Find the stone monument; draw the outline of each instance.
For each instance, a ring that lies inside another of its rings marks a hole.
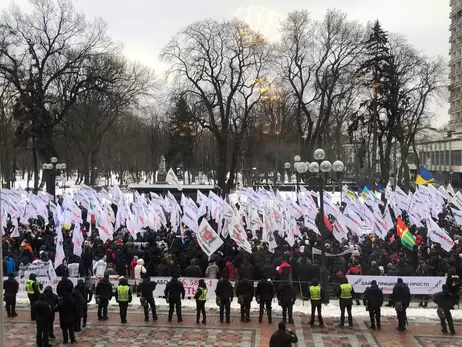
[[[161,155],[161,157],[158,169],[157,175],[157,179],[156,183],[165,183],[166,181],[167,172],[166,169],[165,159],[164,155]]]

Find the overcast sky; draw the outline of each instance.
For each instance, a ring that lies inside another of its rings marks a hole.
[[[277,28],[280,21],[289,12],[300,9],[307,9],[315,19],[321,19],[327,9],[337,8],[347,12],[350,18],[365,23],[379,18],[386,31],[403,33],[414,46],[432,56],[440,55],[448,59],[449,43],[449,0],[281,0],[148,0],[73,0],[77,9],[84,12],[88,18],[101,17],[108,23],[108,31],[112,38],[123,43],[125,48],[125,53],[130,59],[137,60],[154,68],[158,72],[164,69],[158,61],[159,52],[174,34],[192,22],[206,18],[225,19],[237,17],[246,21],[253,27],[269,38],[277,38]],[[437,111],[441,118],[437,123],[448,121],[446,104],[445,109]],[[7,8],[9,0],[0,0],[0,9]],[[27,6],[28,0],[15,0],[16,4]]]

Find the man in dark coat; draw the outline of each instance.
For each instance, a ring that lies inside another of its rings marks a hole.
[[[233,287],[231,283],[228,279],[228,275],[225,271],[222,279],[218,281],[217,286],[215,292],[218,299],[219,297],[220,315],[220,323],[224,323],[224,316],[226,313],[226,323],[229,324],[230,322],[230,305],[233,298],[233,291],[234,293]]]
[[[164,291],[164,294],[167,299],[169,306],[168,321],[171,322],[172,320],[173,312],[175,307],[178,320],[179,323],[183,321],[182,317],[181,308],[181,299],[185,300],[185,290],[182,282],[178,281],[178,279],[175,275],[170,282],[168,282]]]
[[[236,296],[238,297],[240,306],[241,316],[241,322],[250,322],[250,307],[254,292],[253,284],[246,278],[248,277],[243,277],[238,283],[236,287]]]
[[[52,310],[52,314],[50,315],[49,326],[49,335],[51,339],[55,339],[54,330],[55,311],[54,313],[53,309],[58,305],[59,301],[59,297],[55,294],[54,294],[51,286],[47,286],[44,291],[44,293],[46,296],[46,298],[51,310]]]
[[[409,288],[403,281],[402,278],[398,278],[397,283],[393,289],[392,296],[392,300],[394,303],[397,314],[398,324],[397,331],[406,331],[406,310],[409,306],[411,300],[411,296]]]
[[[89,288],[84,282],[84,280],[80,279],[79,279],[77,284],[75,288],[79,291],[83,298],[84,302],[82,312],[82,317],[83,319],[82,324],[82,328],[85,328],[86,326],[88,314],[88,303],[91,302],[93,294],[91,290]]]
[[[71,295],[66,292],[64,292],[63,296],[60,300],[58,304],[52,311],[59,312],[60,326],[62,331],[63,339],[63,343],[66,344],[69,342],[69,337],[72,344],[76,343],[74,332],[75,307],[75,304],[71,297]]]
[[[50,317],[52,314],[51,308],[50,308],[45,294],[40,294],[38,298],[34,303],[34,308],[36,325],[37,331],[36,336],[36,340],[37,346],[41,346],[48,347],[50,346],[49,341],[49,325]]]
[[[246,278],[250,281],[254,280],[253,279],[254,272],[254,268],[250,263],[246,257],[243,259],[243,263],[241,265],[238,270],[240,280],[241,279]]]
[[[108,319],[107,312],[109,302],[112,297],[112,285],[109,281],[109,275],[105,274],[103,279],[99,281],[96,287],[95,297],[96,297],[98,305],[98,319],[99,321]]]
[[[293,306],[296,300],[296,291],[292,284],[288,281],[285,281],[281,284],[280,284],[277,290],[277,296],[279,304],[282,308],[283,322],[286,323],[287,321],[286,319],[288,314],[289,324],[294,324],[293,315]]]
[[[158,283],[151,281],[149,276],[146,276],[140,284],[139,288],[142,299],[145,301],[143,307],[144,308],[145,320],[147,323],[149,320],[149,307],[151,308],[152,318],[154,321],[158,319],[156,312],[156,307],[154,298],[153,293]]]
[[[73,282],[66,276],[63,276],[57,286],[57,293],[60,298],[62,298],[64,295],[66,293],[70,295],[71,295],[74,288]]]
[[[381,329],[381,307],[384,301],[383,294],[382,290],[377,286],[377,281],[373,280],[370,287],[367,287],[364,294],[364,305],[368,308],[371,324],[371,329]]]
[[[255,292],[255,296],[259,302],[259,323],[262,323],[264,308],[266,307],[267,314],[268,318],[268,321],[271,325],[272,321],[272,309],[271,305],[275,292],[274,287],[272,282],[268,280],[266,274],[262,274],[262,279],[257,285]]]
[[[287,331],[285,323],[281,322],[278,326],[278,331],[274,333],[271,337],[269,347],[291,347],[293,343],[297,343],[298,339],[294,332],[289,329]]]
[[[85,301],[79,290],[75,287],[71,295],[73,302],[74,300],[75,306],[74,327],[74,332],[81,332],[81,323]]]
[[[441,323],[442,330],[443,334],[448,332],[447,325],[448,325],[451,335],[455,335],[455,331],[451,311],[454,307],[454,306],[458,301],[455,295],[451,293],[450,288],[446,284],[442,286],[442,292],[440,292],[435,294],[433,300],[438,306],[438,315],[440,319]],[[446,322],[447,320],[447,324],[446,326]]]
[[[3,286],[4,284],[4,297],[7,314],[8,317],[15,317],[18,315],[15,310],[16,306],[16,296],[18,292],[19,288],[19,283],[15,280],[14,276],[15,275],[11,273],[9,274],[8,275],[8,279],[5,280]]]

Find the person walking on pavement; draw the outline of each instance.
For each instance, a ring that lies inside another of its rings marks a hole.
[[[261,279],[257,285],[255,292],[255,296],[259,305],[259,323],[262,323],[264,310],[265,306],[267,311],[268,323],[271,324],[272,322],[272,301],[274,297],[275,293],[274,287],[272,282],[268,280],[267,275],[263,274]]]
[[[297,343],[298,339],[295,333],[289,329],[287,330],[286,331],[286,326],[284,322],[280,322],[278,325],[278,331],[277,331],[271,336],[270,341],[269,347],[291,347],[293,343]]]
[[[236,294],[238,298],[240,306],[241,318],[241,322],[250,322],[250,307],[254,292],[253,284],[246,278],[248,277],[243,277],[238,283],[236,287]]]
[[[324,292],[322,288],[321,288],[317,279],[313,278],[311,285],[308,289],[308,293],[307,294],[310,299],[311,305],[311,313],[310,326],[312,327],[314,326],[316,309],[317,310],[318,316],[319,326],[323,327],[324,323],[322,315],[322,300],[324,296]]]
[[[59,301],[59,297],[55,294],[54,294],[51,286],[47,286],[44,291],[44,293],[46,296],[46,298],[51,310],[52,310],[52,314],[50,315],[49,324],[49,335],[51,339],[55,339],[54,330],[54,325],[55,315],[54,308],[58,305]]]
[[[458,299],[455,295],[451,293],[449,288],[445,283],[442,287],[442,292],[436,293],[433,298],[433,300],[438,306],[437,314],[440,319],[442,330],[440,330],[444,333],[448,333],[447,326],[449,326],[450,335],[454,335],[455,333],[454,325],[452,316],[451,311],[454,307],[454,305],[458,303]],[[447,320],[447,325],[445,324]]]
[[[63,343],[66,344],[69,342],[69,337],[71,343],[75,345],[76,341],[74,331],[75,306],[75,304],[72,299],[71,295],[66,292],[64,292],[63,296],[60,300],[58,304],[52,311],[59,312],[60,324],[61,329],[63,338]]]
[[[342,328],[344,327],[345,319],[345,309],[347,310],[348,316],[348,322],[350,327],[353,327],[352,306],[353,297],[355,294],[354,290],[351,284],[348,283],[348,280],[345,276],[342,280],[342,284],[337,288],[337,296],[341,299],[339,299],[341,314],[340,320],[342,320],[338,326]]]
[[[38,283],[36,279],[37,276],[34,274],[30,274],[29,276],[29,280],[26,281],[25,285],[25,289],[28,294],[28,298],[30,302],[31,314],[31,321],[34,321],[35,319],[34,303],[38,300],[40,292],[39,288],[42,285]]]
[[[112,291],[113,293],[112,285],[109,281],[109,275],[104,273],[104,278],[97,283],[95,295],[96,301],[98,305],[98,311],[97,315],[98,317],[98,321],[104,320],[108,320],[108,314],[107,316],[108,308],[108,304],[112,297]]]
[[[279,304],[282,308],[283,322],[287,324],[287,314],[289,319],[289,324],[294,324],[293,315],[293,306],[296,300],[296,291],[292,284],[287,280],[278,286],[277,292],[277,296]]]
[[[230,305],[233,299],[233,295],[234,291],[233,287],[231,283],[228,279],[228,274],[225,272],[223,275],[222,279],[218,281],[215,292],[217,298],[219,302],[220,312],[220,323],[224,323],[224,316],[226,313],[226,323],[229,324],[230,322]]]
[[[77,284],[75,288],[79,291],[82,296],[84,301],[83,305],[82,314],[83,321],[82,322],[82,328],[85,328],[87,323],[88,313],[88,303],[90,303],[92,299],[93,294],[89,287],[85,284],[83,279],[79,279]]]
[[[117,302],[119,305],[120,317],[122,325],[127,323],[127,316],[128,304],[131,303],[132,299],[132,293],[127,281],[122,275],[119,279],[119,284],[117,288],[115,297]]]
[[[370,320],[371,324],[370,326],[373,330],[377,329],[381,330],[381,306],[383,305],[384,299],[382,289],[379,288],[376,280],[371,280],[371,286],[366,288],[364,295],[364,305],[368,308]]]
[[[168,321],[171,323],[174,309],[175,308],[178,320],[179,323],[183,321],[182,317],[181,308],[181,299],[185,299],[185,290],[183,284],[178,279],[175,275],[167,284],[164,293],[165,296],[169,305]]]
[[[52,347],[49,343],[49,332],[50,334],[49,325],[50,318],[52,315],[52,311],[49,305],[45,294],[42,293],[34,303],[34,309],[36,321],[36,330],[37,328],[36,336],[36,340],[37,346],[42,347]]]
[[[8,278],[4,282],[4,298],[7,315],[9,317],[15,317],[19,314],[16,313],[16,296],[19,290],[19,283],[15,279],[13,273],[9,273]]]
[[[402,278],[397,278],[397,284],[394,286],[392,294],[392,301],[394,302],[394,306],[397,313],[398,325],[397,330],[404,332],[406,329],[406,310],[409,306],[411,299],[411,294],[408,286],[403,282]]]
[[[206,324],[206,320],[205,303],[206,303],[208,290],[205,283],[203,279],[201,279],[200,281],[199,279],[198,287],[195,295],[194,298],[196,301],[196,324],[199,324],[200,318],[201,312],[202,314],[203,319],[202,320],[202,324]]]
[[[145,276],[139,287],[141,297],[142,305],[144,309],[145,321],[148,322],[149,320],[149,306],[151,309],[152,314],[152,318],[155,322],[158,318],[156,312],[156,307],[154,298],[153,293],[158,283],[151,281],[149,276]]]

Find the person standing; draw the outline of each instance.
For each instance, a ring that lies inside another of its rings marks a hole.
[[[169,305],[168,321],[171,323],[174,309],[175,308],[178,320],[179,323],[183,321],[182,317],[181,308],[181,299],[185,299],[185,290],[183,284],[178,279],[175,275],[167,284],[164,293],[165,296]]]
[[[313,278],[311,285],[308,289],[308,297],[310,298],[311,306],[311,313],[310,326],[314,327],[316,309],[317,310],[318,316],[319,326],[323,327],[324,325],[322,314],[321,312],[322,308],[322,301],[324,293],[322,289],[319,284],[318,280],[315,278]]]
[[[66,344],[69,342],[69,337],[71,343],[74,344],[76,343],[74,331],[75,304],[71,297],[71,295],[66,292],[64,292],[63,296],[60,300],[58,304],[52,311],[59,312],[60,325],[62,332],[63,339],[63,343]]]
[[[7,315],[9,317],[15,317],[19,314],[16,313],[16,296],[19,290],[19,283],[15,280],[13,272],[8,274],[8,279],[4,281],[4,298]]]
[[[74,302],[75,306],[74,327],[74,332],[81,332],[81,324],[83,313],[84,303],[84,299],[79,290],[75,288],[74,288],[71,295],[72,299]]]
[[[342,280],[342,284],[337,288],[337,296],[341,299],[339,299],[341,314],[341,321],[338,326],[342,328],[344,327],[345,319],[345,309],[347,310],[348,316],[348,322],[350,327],[353,327],[352,306],[353,297],[355,294],[354,290],[351,284],[349,284],[347,279],[345,276]]]
[[[294,324],[293,315],[293,306],[296,300],[296,291],[292,284],[287,280],[278,286],[277,292],[277,296],[280,306],[282,307],[283,321],[286,325],[287,321],[287,314],[289,319],[289,324]]]
[[[270,325],[272,322],[272,301],[274,297],[275,293],[274,287],[272,282],[268,280],[267,275],[263,274],[261,279],[257,285],[255,292],[255,297],[257,298],[257,302],[259,302],[259,323],[262,323],[264,308],[266,307],[268,322]]]
[[[201,279],[200,281],[199,279],[198,287],[195,295],[194,298],[196,301],[196,324],[199,324],[200,318],[201,312],[202,314],[203,319],[202,320],[202,324],[206,324],[206,320],[205,303],[206,303],[208,290],[205,283],[203,279]]]
[[[25,289],[28,294],[28,297],[30,302],[31,312],[31,321],[34,321],[35,319],[34,303],[37,301],[40,293],[39,288],[40,286],[36,280],[37,275],[33,274],[29,274],[29,280],[27,280],[25,285]]]
[[[254,291],[253,284],[246,278],[248,277],[243,277],[238,283],[236,287],[236,294],[238,298],[240,306],[241,316],[241,322],[250,322],[250,309],[251,303],[253,296]]]
[[[455,332],[452,315],[450,310],[454,309],[454,305],[458,303],[458,298],[452,294],[449,287],[445,283],[442,287],[442,292],[436,293],[433,298],[433,300],[438,306],[437,312],[440,319],[442,330],[440,330],[444,333],[448,333],[447,326],[449,326],[449,330],[451,335],[455,335]],[[445,324],[447,320],[447,325]]]
[[[149,320],[149,306],[151,309],[152,314],[152,318],[155,322],[158,318],[156,312],[156,307],[154,298],[153,293],[158,283],[151,281],[149,276],[146,276],[141,283],[139,287],[141,296],[144,301],[143,306],[144,310],[145,320],[147,323]]]
[[[394,302],[394,306],[397,313],[398,325],[397,330],[404,332],[406,329],[406,310],[409,306],[411,300],[411,296],[409,288],[403,281],[401,277],[397,279],[397,284],[394,286],[392,294],[392,301]]]
[[[98,306],[98,321],[104,320],[108,320],[107,311],[108,313],[108,304],[112,297],[112,291],[113,293],[112,285],[109,281],[109,275],[104,273],[104,278],[97,283],[95,295]]]
[[[48,303],[46,295],[42,293],[34,303],[34,308],[37,332],[36,333],[36,342],[38,346],[50,347],[49,340],[49,335],[50,329],[49,322],[52,315],[52,311]]]
[[[371,281],[371,286],[366,288],[364,295],[364,305],[368,308],[371,325],[371,329],[375,330],[376,328],[380,330],[381,328],[381,307],[383,304],[384,299],[382,290],[378,287],[376,279]]]
[[[226,313],[226,323],[229,324],[230,322],[230,305],[233,299],[233,295],[234,291],[233,287],[231,283],[228,279],[228,274],[225,272],[223,275],[222,279],[218,281],[215,292],[216,296],[219,300],[220,314],[220,323],[224,323],[224,316]]]
[[[286,326],[284,322],[280,322],[278,325],[278,331],[277,331],[271,336],[270,341],[269,347],[291,347],[293,343],[297,343],[298,339],[295,333],[289,329],[287,330],[286,331]]]
[[[75,288],[79,291],[83,298],[83,302],[82,317],[83,319],[82,324],[82,328],[85,328],[86,326],[88,315],[88,303],[91,302],[93,294],[91,290],[89,288],[84,282],[84,280],[80,279],[79,279],[77,284]]]
[[[59,301],[59,297],[55,294],[54,294],[51,286],[47,286],[44,291],[44,293],[46,296],[46,298],[51,310],[52,310],[52,314],[50,315],[49,326],[49,335],[51,339],[55,339],[54,330],[55,311],[54,313],[53,309],[58,305]]]
[[[127,316],[128,304],[131,303],[132,299],[132,293],[127,281],[123,276],[119,278],[119,284],[117,288],[115,297],[117,302],[119,305],[120,315],[122,325],[127,323]]]
[[[72,281],[66,275],[64,276],[63,276],[57,286],[57,294],[60,298],[64,296],[65,292],[66,293],[70,295],[72,294],[74,287],[74,285]]]

